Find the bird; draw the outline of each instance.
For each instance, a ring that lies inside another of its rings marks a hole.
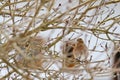
[[[31,37],[24,39],[23,39],[18,42],[17,43],[18,48],[19,46],[20,51],[24,52],[20,54],[20,52],[16,50],[16,54],[17,54],[15,58],[15,60],[20,64],[17,64],[21,66],[19,67],[22,67],[34,69],[40,67],[41,67],[44,62],[44,58],[45,60],[43,53],[44,55],[44,50],[43,49],[45,42],[44,38],[43,38],[39,36],[35,37]]]
[[[67,41],[64,46],[64,50],[63,48],[64,52],[63,50],[64,54],[64,64],[66,68],[74,68],[79,64],[78,60],[75,59],[73,53],[74,46],[73,48],[74,44],[75,46],[74,42],[68,41]]]
[[[114,53],[113,60],[113,71],[114,69],[118,69],[118,70],[113,72],[114,78],[113,76],[113,80],[120,80],[120,74],[119,70],[120,66],[120,43],[118,43],[114,46],[113,55]]]
[[[74,58],[79,60],[82,61],[86,61],[88,56],[88,49],[84,42],[82,38],[78,38],[77,41],[73,47],[73,54]]]

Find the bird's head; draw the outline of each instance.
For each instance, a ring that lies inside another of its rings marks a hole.
[[[78,37],[77,42],[82,43],[83,43],[83,42],[82,38],[79,38]]]

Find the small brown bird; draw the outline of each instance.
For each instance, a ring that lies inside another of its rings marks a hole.
[[[114,45],[113,52],[113,56],[114,54],[113,59],[114,59],[113,62],[113,70],[116,70],[112,72],[114,73],[113,74],[114,76],[112,80],[120,80],[120,71],[119,73],[120,65],[120,43],[118,42]]]
[[[73,53],[74,46],[74,42],[68,41],[67,41],[64,46],[64,50],[63,48],[64,52],[63,50],[64,54],[64,58],[65,56],[64,60],[64,64],[66,68],[72,68],[76,67],[79,63],[78,60],[75,59]]]
[[[87,46],[86,46],[81,38],[77,39],[77,41],[74,47],[73,52],[74,58],[79,59],[81,61],[86,61],[88,56],[88,50]]]
[[[45,42],[44,38],[40,37],[31,37],[24,39],[17,42],[17,47],[19,47],[19,48],[22,53],[20,53],[20,52],[16,50],[16,54],[17,54],[15,58],[16,60],[19,64],[18,64],[20,67],[29,68],[33,69],[41,67],[45,60],[44,55],[43,55],[45,51],[44,50],[43,48],[45,44]]]
[[[120,66],[120,51],[118,51],[115,55],[114,60],[114,64],[113,69],[118,69],[119,71]],[[118,71],[115,71],[114,74],[113,80],[120,80],[120,72]]]

